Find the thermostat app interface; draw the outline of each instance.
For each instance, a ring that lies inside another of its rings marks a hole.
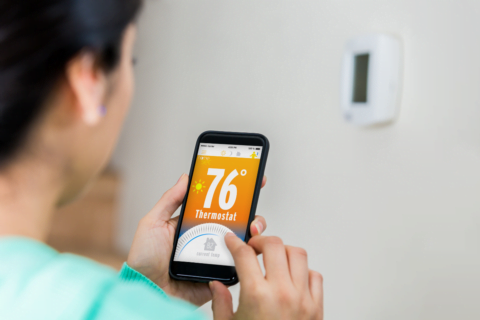
[[[251,206],[262,153],[262,147],[254,146],[215,144],[201,143],[198,152],[176,249],[174,261],[234,266],[234,261],[224,242],[225,233],[234,232],[240,239],[245,239]]]

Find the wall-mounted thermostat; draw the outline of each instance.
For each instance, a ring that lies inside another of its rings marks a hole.
[[[381,34],[372,34],[358,37],[350,40],[347,44],[343,60],[343,67],[341,97],[342,110],[346,120],[356,125],[369,125],[393,121],[399,109],[402,71],[402,51],[400,41],[393,37]]]

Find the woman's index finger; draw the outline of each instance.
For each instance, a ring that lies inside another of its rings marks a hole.
[[[230,232],[225,235],[225,242],[234,259],[235,265],[239,279],[242,284],[248,285],[258,281],[264,281],[264,276],[259,265],[255,251],[248,245],[239,238],[233,233]]]

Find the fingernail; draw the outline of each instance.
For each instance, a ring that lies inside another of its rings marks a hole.
[[[229,232],[224,236],[227,237],[235,236],[236,235],[232,232]]]
[[[263,232],[264,228],[262,222],[258,221],[256,221],[255,224],[256,227],[259,235],[260,234]]]
[[[213,282],[211,281],[210,280],[209,285],[210,290],[213,290]]]
[[[186,174],[184,173],[183,173],[177,182],[177,184],[183,179]]]

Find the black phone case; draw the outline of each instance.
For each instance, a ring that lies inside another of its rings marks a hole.
[[[187,190],[189,190],[191,186],[191,178],[192,178],[200,143],[202,137],[208,134],[225,135],[232,135],[252,137],[256,137],[262,139],[265,144],[262,151],[262,157],[259,165],[259,169],[250,212],[245,240],[247,243],[251,237],[250,226],[254,219],[260,193],[270,146],[269,141],[264,135],[255,133],[230,132],[220,131],[205,131],[198,137],[195,148],[189,175],[189,181]],[[173,261],[175,248],[176,248],[179,234],[183,219],[184,211],[188,195],[188,193],[184,198],[175,236],[169,267],[169,274],[172,279],[183,281],[198,282],[209,282],[199,278],[178,276],[174,275],[171,269],[171,265]],[[220,281],[226,285],[233,285],[239,282],[238,277],[235,271],[235,280],[231,281]]]

